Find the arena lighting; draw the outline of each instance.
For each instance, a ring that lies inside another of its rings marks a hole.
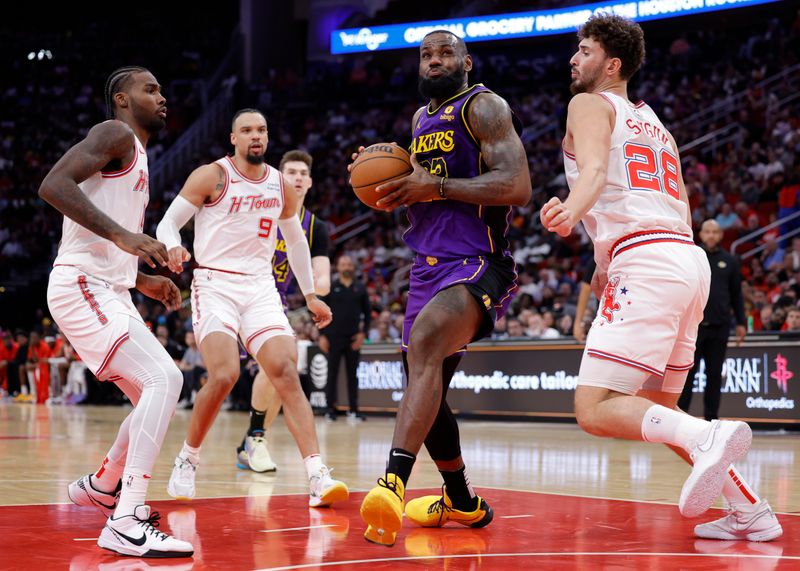
[[[33,51],[28,53],[27,58],[30,61],[37,59],[41,61],[45,59],[52,60],[53,58],[52,52],[49,50],[40,49],[38,52]]]
[[[331,54],[340,54],[390,50],[417,46],[425,34],[435,29],[447,29],[470,42],[501,40],[550,35],[573,32],[595,12],[612,12],[640,22],[757,5],[781,1],[777,0],[639,0],[595,3],[554,10],[533,11],[453,19],[335,30],[331,34]]]

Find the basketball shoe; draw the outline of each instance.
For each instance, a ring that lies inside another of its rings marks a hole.
[[[121,479],[118,483],[114,492],[106,492],[98,490],[92,485],[91,478],[92,474],[88,474],[69,484],[68,489],[68,498],[75,504],[81,506],[90,506],[99,509],[106,517],[110,517],[114,512],[117,506],[121,489]]]
[[[452,505],[452,501],[447,494],[446,487],[442,485],[442,496],[425,496],[411,500],[406,504],[405,513],[410,520],[423,527],[443,527],[449,520],[468,527],[477,528],[484,527],[493,521],[493,511],[483,498],[478,497],[478,506],[475,510],[467,512],[455,509]]]
[[[174,498],[179,499],[190,499],[194,498],[196,492],[195,487],[195,478],[198,465],[193,463],[188,459],[179,456],[176,457],[174,465],[167,488],[168,494]]]
[[[330,474],[331,470],[324,466],[322,466],[318,473],[311,476],[309,480],[310,491],[309,502],[309,507],[327,507],[334,503],[346,500],[349,496],[349,491],[346,485],[342,482],[331,478]]]
[[[775,540],[783,534],[783,528],[766,500],[762,500],[750,510],[737,510],[730,507],[726,516],[717,520],[695,526],[694,531],[697,537],[708,539],[731,540],[742,540],[754,542],[763,542]]]
[[[237,467],[241,469],[248,469],[258,473],[277,471],[277,466],[271,458],[266,441],[266,435],[263,433],[256,433],[246,437],[242,447],[238,448]]]
[[[682,489],[679,502],[680,513],[688,518],[695,517],[708,510],[721,493],[726,476],[728,467],[746,454],[752,442],[752,433],[750,428],[745,422],[712,420],[709,432],[704,441],[696,444],[690,454],[693,464],[693,468]]]
[[[394,474],[388,472],[384,478],[378,478],[378,484],[363,499],[360,511],[361,519],[369,525],[364,535],[366,540],[380,545],[391,546],[395,543],[397,533],[402,526],[402,518],[404,507],[404,485],[401,479]]]
[[[179,540],[158,530],[160,515],[156,512],[150,513],[150,506],[144,505],[139,505],[135,509],[133,514],[119,517],[110,517],[102,531],[98,540],[98,546],[120,554],[132,556],[165,558],[174,557],[191,557],[194,551],[192,545],[187,542]]]

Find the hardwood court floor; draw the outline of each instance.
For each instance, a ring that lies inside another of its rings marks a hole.
[[[682,519],[675,504],[688,468],[663,446],[590,437],[573,425],[462,421],[463,452],[473,482],[495,508],[496,520],[482,531],[459,527],[425,530],[406,523],[393,549],[372,545],[362,540],[363,526],[358,515],[359,500],[383,472],[394,420],[374,417],[363,423],[317,421],[317,427],[325,460],[354,492],[351,500],[327,511],[307,508],[307,481],[300,457],[280,417],[270,437],[272,455],[280,468],[275,474],[259,474],[235,469],[235,447],[247,425],[246,413],[222,412],[203,447],[198,478],[198,499],[191,502],[170,501],[165,490],[173,459],[184,438],[190,411],[177,411],[154,473],[149,498],[163,517],[161,527],[196,545],[194,560],[153,561],[114,557],[94,545],[104,519],[97,512],[69,504],[65,486],[77,477],[96,469],[129,407],[51,407],[4,403],[0,405],[0,569],[204,569],[303,569],[322,568],[517,569],[530,564],[545,569],[800,569],[800,434],[757,433],[750,454],[737,467],[780,516],[785,536],[769,544],[698,540],[691,535],[694,524],[721,516],[716,510],[697,520]],[[439,475],[424,452],[411,478],[408,498],[435,492],[441,484]]]

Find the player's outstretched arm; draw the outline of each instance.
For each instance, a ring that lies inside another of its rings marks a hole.
[[[286,244],[287,258],[290,266],[295,275],[298,285],[305,298],[308,309],[312,313],[314,321],[320,329],[326,327],[332,320],[331,309],[315,294],[314,276],[309,245],[297,215],[300,200],[294,192],[289,192],[285,194],[285,202],[278,225]],[[284,186],[288,186],[287,182],[283,181]]]
[[[168,268],[176,273],[181,273],[183,262],[188,262],[192,257],[182,245],[180,230],[197,212],[205,202],[216,197],[224,190],[226,182],[226,175],[223,169],[216,165],[211,164],[199,167],[190,175],[179,194],[170,205],[162,219],[157,226],[156,237],[165,244],[168,251]]]
[[[614,110],[604,98],[596,94],[582,93],[573,97],[568,107],[567,130],[573,143],[579,175],[567,199],[562,203],[556,196],[544,205],[540,214],[543,225],[550,231],[566,236],[596,202],[607,180],[607,174],[612,132],[615,119]]]
[[[314,280],[315,290],[316,294],[321,297],[326,296],[330,293],[331,283],[331,264],[329,256],[330,244],[330,236],[325,222],[314,216],[310,227],[308,236]]]
[[[670,133],[666,133],[669,139],[677,160],[676,162],[678,170],[677,177],[680,199],[686,206],[687,217],[686,222],[691,228],[692,226],[691,208],[689,202],[688,194],[683,177],[680,156],[677,144],[673,137]]]
[[[136,152],[133,130],[123,122],[114,120],[104,122],[93,127],[84,139],[68,150],[45,177],[38,191],[39,196],[66,216],[103,238],[110,240],[122,250],[140,257],[151,267],[155,267],[155,263],[166,265],[167,253],[163,245],[147,235],[129,232],[96,207],[77,186],[96,173],[113,160],[120,160],[124,164],[130,161]]]

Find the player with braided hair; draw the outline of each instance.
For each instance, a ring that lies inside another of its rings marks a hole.
[[[46,176],[38,192],[41,197],[64,214],[63,234],[49,282],[47,297],[51,315],[90,370],[101,380],[115,382],[135,406],[121,425],[116,440],[96,473],[85,476],[68,485],[68,495],[74,504],[98,508],[108,518],[97,545],[120,554],[144,557],[188,557],[194,553],[191,545],[156,529],[159,516],[144,503],[148,484],[182,386],[182,374],[170,356],[144,324],[130,297],[129,289],[134,288],[174,310],[181,305],[180,291],[170,279],[138,272],[139,257],[152,267],[167,264],[168,255],[164,244],[142,233],[149,196],[148,162],[145,149],[149,139],[165,126],[166,102],[158,82],[151,72],[141,67],[123,67],[111,73],[104,89],[109,119],[93,127],[84,139],[68,150]]]

